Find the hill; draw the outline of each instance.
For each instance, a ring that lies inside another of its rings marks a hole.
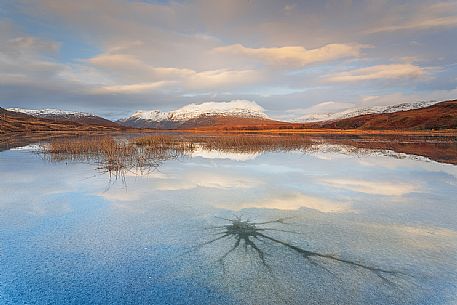
[[[101,125],[89,123],[85,124],[67,120],[61,120],[41,118],[24,113],[11,111],[1,108],[0,109],[0,134],[3,134],[15,132],[37,132],[60,131],[70,131],[74,132],[91,131],[117,131],[126,129],[126,128],[111,122],[112,124]]]
[[[351,129],[382,130],[428,130],[457,129],[457,100],[451,100],[434,104],[424,108],[393,112],[394,113],[368,114],[337,120],[314,123],[310,125],[313,128]]]
[[[377,106],[373,106],[357,107],[334,113],[314,113],[305,115],[295,120],[295,121],[303,123],[314,122],[332,121],[354,117],[362,115],[373,114],[394,113],[394,112],[411,110],[416,109],[424,108],[439,103],[436,101],[420,101],[418,102],[404,103],[392,105]]]
[[[70,111],[61,110],[57,109],[44,109],[36,110],[16,108],[8,108],[5,110],[12,112],[16,112],[21,113],[35,117],[57,121],[65,121],[76,122],[85,125],[97,125],[118,127],[119,125],[109,120],[93,114],[89,113]]]

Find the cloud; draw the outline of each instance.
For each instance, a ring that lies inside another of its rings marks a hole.
[[[330,82],[353,82],[370,80],[389,79],[416,78],[418,78],[425,75],[427,71],[423,68],[412,64],[389,64],[385,65],[379,65],[368,67],[356,69],[330,75],[323,79]]]
[[[259,181],[252,179],[241,177],[226,175],[222,175],[200,172],[194,172],[194,173],[186,175],[177,179],[171,178],[167,181],[163,180],[158,183],[155,188],[162,191],[168,191],[187,190],[201,187],[202,188],[227,189],[243,189],[250,188],[260,185]]]
[[[142,63],[141,61],[137,59],[130,55],[122,54],[112,54],[108,53],[106,54],[100,54],[92,58],[89,58],[87,61],[92,64],[97,66],[104,67],[110,67],[110,68],[118,66],[125,67],[123,66],[137,65],[141,65]]]
[[[368,34],[387,32],[391,32],[411,30],[415,31],[436,28],[448,28],[457,27],[457,3],[453,2],[437,2],[439,3],[421,5],[418,7],[409,9],[412,16],[408,18],[404,14],[397,16],[398,20],[397,22],[392,22],[388,25],[376,27],[367,31]]]
[[[194,71],[184,77],[184,84],[186,88],[195,90],[212,88],[221,88],[235,86],[239,86],[251,84],[258,82],[262,79],[262,73],[256,70],[238,70],[220,69],[218,70],[214,70],[199,72]]]
[[[152,90],[158,89],[168,85],[174,82],[166,81],[156,81],[158,82],[142,83],[133,84],[125,85],[120,85],[104,86],[97,88],[93,90],[94,93],[105,94],[124,94],[139,93]]]
[[[251,153],[244,153],[230,152],[226,152],[215,150],[209,150],[198,146],[193,150],[192,155],[192,157],[200,157],[206,159],[227,159],[237,161],[244,161],[253,160],[260,156],[262,154],[257,152]]]
[[[311,114],[318,113],[316,114],[323,113],[331,113],[341,111],[356,106],[352,103],[343,102],[329,101],[325,101],[327,102],[322,102],[307,108],[293,109],[287,111],[288,113],[296,115]]]
[[[423,0],[406,2],[364,1],[351,4],[344,1],[298,1],[287,3],[272,0],[258,1],[213,1],[207,0],[175,1],[38,0],[29,2],[11,1],[0,12],[13,26],[0,28],[0,99],[6,106],[68,108],[101,114],[126,112],[141,108],[172,109],[189,103],[209,100],[254,99],[268,110],[268,114],[280,118],[290,117],[286,110],[303,109],[322,102],[361,103],[360,96],[381,96],[398,92],[411,93],[411,82],[395,82],[395,88],[385,86],[385,82],[368,81],[356,88],[352,84],[365,78],[397,80],[420,76],[421,82],[414,83],[419,99],[434,90],[450,89],[455,83],[457,66],[450,66],[457,61],[454,20],[456,13],[456,1],[442,2]],[[437,67],[441,72],[433,72],[434,79],[424,77],[431,70],[418,68],[395,74],[383,75],[369,71],[353,75],[351,69],[404,61],[404,57],[412,57],[419,67]],[[382,29],[386,35],[367,35],[367,31]],[[325,105],[319,105],[317,111],[325,111]],[[334,81],[328,81],[325,76],[335,76]],[[416,32],[431,27],[433,31]],[[349,75],[337,73],[348,70]]]
[[[25,35],[24,33],[17,32],[11,24],[0,22],[0,39],[2,42],[0,45],[0,77],[3,82],[12,83],[17,82],[31,82],[32,80],[47,81],[55,79],[66,67],[56,62],[53,58],[59,51],[60,46],[57,42],[49,40]]]
[[[219,203],[215,205],[219,208],[224,208],[232,210],[239,210],[247,208],[264,208],[269,209],[292,210],[297,210],[301,208],[306,208],[316,210],[323,213],[339,213],[351,211],[349,203],[343,202],[334,202],[327,199],[307,195],[300,193],[289,193],[275,196],[252,202],[243,202]]]
[[[455,99],[457,95],[457,88],[449,90],[438,90],[423,92],[419,92],[408,94],[397,92],[385,95],[375,96],[362,96],[361,99],[362,99],[361,104],[362,106],[383,105],[393,105],[403,103],[422,101],[433,101],[431,100],[441,101]]]
[[[255,58],[266,62],[273,65],[299,66],[304,66],[345,58],[356,57],[360,57],[360,49],[368,46],[343,44],[328,44],[322,47],[315,49],[306,49],[300,46],[273,47],[269,48],[249,48],[239,44],[234,44],[228,46],[218,47],[213,50],[216,52],[226,54],[231,54],[245,56]]]
[[[408,23],[398,25],[394,25],[377,28],[370,31],[368,33],[391,32],[403,30],[415,30],[428,29],[438,27],[457,27],[457,16],[450,16],[446,17],[435,18],[426,20],[419,20]]]
[[[188,68],[168,67],[157,67],[128,54],[108,54],[101,54],[87,60],[88,63],[110,75],[117,76],[114,84],[103,86],[95,91],[99,93],[109,93],[113,92],[122,93],[135,93],[158,89],[168,88],[171,90],[201,90],[230,88],[255,83],[263,78],[262,73],[258,71],[249,69],[238,70],[226,69],[221,69],[197,71]]]
[[[319,180],[323,183],[337,188],[340,188],[356,192],[371,194],[375,195],[394,196],[401,196],[412,192],[419,191],[418,185],[407,183],[392,182],[382,181],[374,181],[354,179],[336,179],[325,179]]]

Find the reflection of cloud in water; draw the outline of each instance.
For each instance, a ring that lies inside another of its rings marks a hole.
[[[10,148],[11,151],[40,151],[42,147],[38,144],[31,144],[27,145],[18,147]]]
[[[258,152],[249,153],[243,152],[225,152],[221,150],[208,150],[201,147],[197,146],[195,150],[191,153],[192,157],[201,157],[205,159],[227,159],[237,161],[244,161],[253,160],[262,154]]]
[[[395,196],[401,196],[413,192],[420,190],[417,185],[401,182],[376,181],[372,181],[357,179],[337,179],[321,179],[320,181],[331,186],[348,190],[356,192],[364,193],[376,195]]]
[[[374,156],[372,157],[367,157],[359,160],[359,164],[364,166],[376,168],[381,168],[379,167],[390,169],[407,168],[411,168],[417,170],[421,169],[428,172],[442,172],[454,177],[457,178],[457,166],[454,166],[437,162],[432,160],[417,163],[418,159],[404,159],[400,160],[386,157],[378,157]]]
[[[368,232],[383,232],[384,237],[377,235],[376,242],[383,244],[383,238],[387,238],[390,243],[392,244],[394,240],[399,242],[398,248],[407,247],[410,252],[414,250],[421,252],[425,250],[430,254],[434,252],[437,257],[442,253],[454,253],[457,249],[457,231],[447,228],[427,226],[415,226],[400,224],[360,223],[359,229]],[[444,262],[446,258],[440,259]],[[450,256],[448,259],[452,259]]]
[[[124,190],[120,189],[122,190],[116,190],[112,191],[112,190],[96,194],[100,196],[107,200],[112,201],[137,201],[143,199],[144,195],[138,192],[128,192]]]
[[[155,167],[153,170],[149,170],[141,168],[137,169],[133,169],[125,173],[125,177],[140,177],[143,179],[147,178],[158,179],[168,179],[169,176],[159,171]]]
[[[219,203],[215,205],[219,208],[224,208],[237,211],[246,208],[261,208],[287,210],[295,210],[303,208],[313,209],[323,213],[338,213],[351,211],[350,205],[345,202],[334,202],[327,199],[305,195],[305,194],[294,192],[296,193],[289,193],[274,197],[262,199],[254,202],[241,202]]]
[[[240,176],[228,175],[218,175],[210,173],[193,171],[195,172],[186,174],[180,177],[172,178],[172,177],[168,180],[161,180],[155,187],[155,189],[164,191],[187,190],[197,188],[199,187],[206,188],[227,189],[236,188],[244,189],[258,186],[261,182],[254,179]]]

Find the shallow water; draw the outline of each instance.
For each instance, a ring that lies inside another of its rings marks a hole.
[[[457,304],[457,166],[433,161],[425,156],[369,149],[355,150],[346,144],[322,143],[307,151],[242,153],[196,150],[191,156],[165,161],[160,167],[141,173],[131,170],[118,180],[98,170],[96,164],[75,162],[50,162],[29,148],[0,151],[0,304]]]

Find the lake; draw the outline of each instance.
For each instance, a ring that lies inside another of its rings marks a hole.
[[[382,138],[316,138],[307,149],[265,149],[242,151],[195,146],[190,153],[162,160],[152,167],[129,169],[118,175],[103,170],[98,163],[85,158],[56,160],[45,155],[31,141],[25,146],[11,147],[0,152],[0,304],[326,304],[457,304],[457,142],[453,139],[416,138],[402,141]]]

